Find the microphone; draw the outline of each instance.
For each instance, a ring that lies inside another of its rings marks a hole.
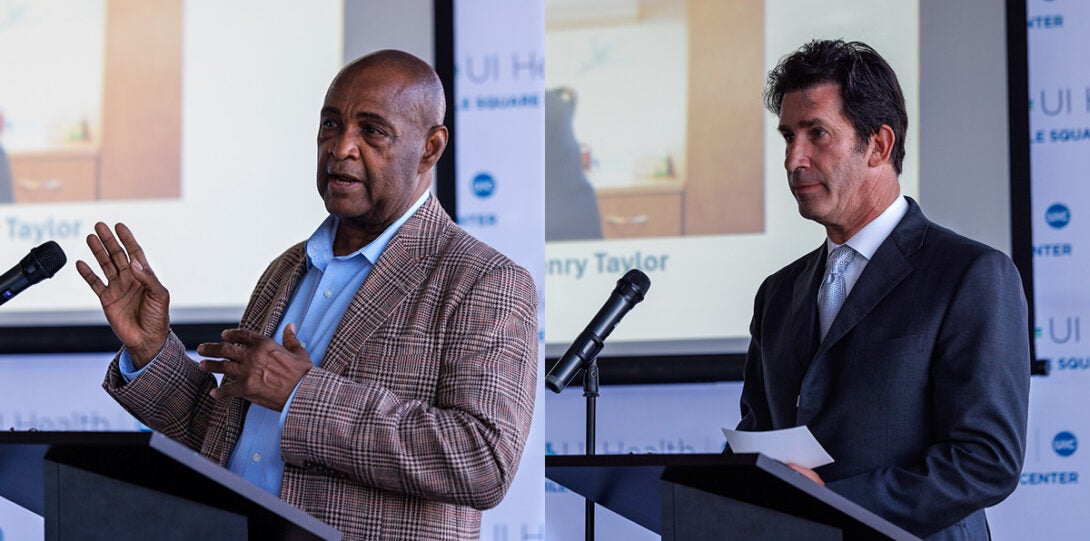
[[[546,376],[546,386],[555,393],[559,393],[567,386],[577,373],[596,358],[609,334],[629,310],[643,299],[650,286],[650,279],[638,269],[631,269],[620,279],[610,297],[584,330]]]
[[[63,267],[67,260],[63,251],[55,241],[49,241],[35,248],[15,266],[0,277],[0,306],[25,289],[47,278],[51,278],[59,269]]]

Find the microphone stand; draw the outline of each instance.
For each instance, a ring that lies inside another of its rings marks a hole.
[[[583,395],[586,400],[586,431],[585,456],[595,456],[596,428],[596,401],[599,394],[599,373],[596,358],[590,361],[585,368],[583,376]],[[585,498],[585,541],[593,541],[595,536],[594,525],[594,502],[589,498]]]

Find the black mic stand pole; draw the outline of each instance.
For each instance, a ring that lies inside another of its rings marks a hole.
[[[596,358],[590,361],[585,368],[583,376],[583,394],[586,399],[586,431],[585,456],[595,456],[596,428],[596,401],[599,394],[599,373]],[[594,541],[594,502],[589,498],[585,498],[585,541]]]

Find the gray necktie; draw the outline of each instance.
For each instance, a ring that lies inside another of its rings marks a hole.
[[[847,289],[844,277],[844,272],[856,253],[849,245],[842,245],[831,252],[828,257],[826,272],[818,293],[819,322],[820,336],[824,338],[841,307],[847,295]]]

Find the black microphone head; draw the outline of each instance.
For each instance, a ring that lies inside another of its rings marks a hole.
[[[31,281],[35,283],[46,278],[50,278],[60,269],[64,266],[67,260],[66,256],[61,248],[56,242],[51,240],[35,248],[21,261],[21,265]]]
[[[641,302],[649,289],[650,285],[650,280],[645,273],[637,269],[630,269],[622,278],[618,280],[616,291],[623,294],[629,292],[633,292],[636,296],[634,302]]]

